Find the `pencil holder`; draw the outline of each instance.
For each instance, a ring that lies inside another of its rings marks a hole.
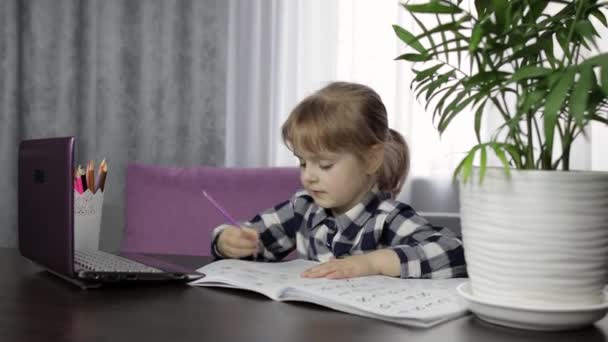
[[[99,247],[99,242],[103,202],[103,192],[99,191],[92,193],[89,189],[81,194],[74,190],[74,243],[75,249],[86,250],[97,250]]]

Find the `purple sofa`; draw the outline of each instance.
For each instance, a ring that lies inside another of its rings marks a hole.
[[[193,255],[210,255],[211,231],[215,227],[227,221],[201,193],[204,189],[218,202],[238,221],[246,221],[262,211],[290,198],[301,187],[298,168],[230,168],[200,167],[182,168],[157,166],[132,163],[127,166],[126,184],[125,229],[120,251],[128,252]]]

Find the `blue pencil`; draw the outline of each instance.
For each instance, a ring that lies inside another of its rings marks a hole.
[[[218,203],[204,190],[203,189],[203,194],[216,209],[233,225],[240,228],[240,224]]]

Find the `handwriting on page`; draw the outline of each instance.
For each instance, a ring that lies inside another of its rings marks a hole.
[[[442,280],[401,279],[376,276],[338,280],[331,280],[315,283],[310,282],[298,284],[297,288],[312,294],[329,298],[334,301],[353,306],[366,311],[388,316],[400,317],[415,316],[420,318],[437,316],[456,306],[460,306],[453,291],[457,283],[463,281],[454,279]]]
[[[432,320],[463,311],[463,304],[456,293],[456,286],[461,283],[462,279],[429,280],[425,279],[403,279],[380,276],[373,276],[336,280],[321,278],[313,279],[300,277],[301,272],[318,263],[298,259],[283,263],[263,263],[234,260],[224,260],[207,265],[201,270],[208,275],[200,281],[221,281],[267,294],[279,295],[284,292],[284,299],[307,299],[322,305],[340,304],[342,306],[384,317],[405,318],[420,320]]]

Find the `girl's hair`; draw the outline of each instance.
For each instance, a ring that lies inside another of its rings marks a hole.
[[[371,88],[361,84],[342,82],[333,82],[304,99],[295,107],[282,127],[282,137],[288,148],[293,151],[316,153],[325,151],[334,152],[350,152],[362,159],[365,153],[372,145],[380,144],[384,145],[384,160],[376,175],[380,190],[389,192],[395,197],[400,191],[409,170],[409,150],[404,138],[396,131],[388,127],[387,113],[379,95]]]

